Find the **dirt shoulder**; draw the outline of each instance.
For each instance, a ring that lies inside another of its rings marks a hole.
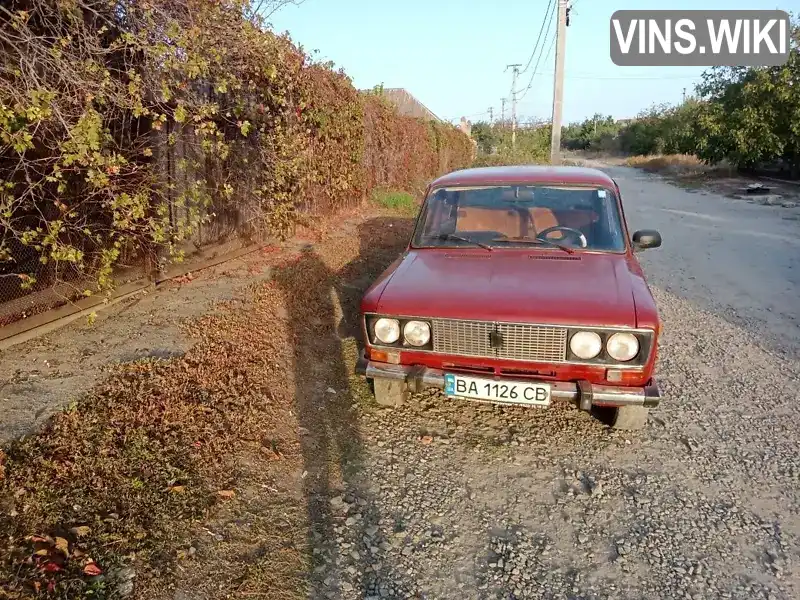
[[[82,319],[46,335],[2,351],[0,367],[0,443],[23,435],[42,425],[57,411],[77,400],[101,378],[109,366],[148,358],[165,359],[183,354],[193,343],[183,325],[213,309],[216,303],[239,297],[250,284],[270,278],[269,262],[261,250],[261,255],[254,254],[165,283],[154,292],[145,292],[98,313],[93,325]]]

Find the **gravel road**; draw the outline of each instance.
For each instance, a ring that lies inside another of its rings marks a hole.
[[[411,405],[397,410],[366,411],[360,416],[364,449],[343,490],[330,499],[333,535],[316,534],[313,598],[694,598],[786,599],[800,597],[800,439],[798,342],[800,223],[784,210],[683,190],[632,169],[612,168],[624,193],[631,226],[661,229],[665,247],[642,255],[665,324],[659,373],[666,398],[643,433],[610,432],[586,414],[563,406],[544,411],[451,402],[434,393],[416,396]]]
[[[724,197],[698,189],[686,191],[638,170],[624,167],[606,169],[620,183],[625,201],[626,215],[632,228],[655,228],[662,232],[665,244],[659,251],[642,254],[642,261],[653,284],[762,337],[772,350],[800,357],[800,207],[786,208]]]
[[[299,583],[265,584],[247,574],[275,573],[271,559],[312,550],[309,599],[404,598],[453,599],[800,599],[800,419],[796,407],[800,385],[800,210],[754,204],[699,191],[687,191],[631,168],[608,168],[621,185],[631,227],[660,229],[665,246],[640,255],[665,323],[658,376],[665,396],[643,433],[612,432],[588,415],[568,406],[537,410],[449,401],[434,392],[419,395],[399,410],[379,410],[360,402],[366,385],[348,377],[354,358],[352,339],[333,325],[352,313],[364,288],[394,259],[407,236],[408,219],[343,219],[332,238],[292,264],[304,275],[299,293],[281,272],[241,263],[237,278],[201,277],[182,288],[150,296],[84,335],[75,326],[4,355],[0,372],[14,375],[0,398],[0,437],[30,428],[88,384],[75,374],[91,372],[91,382],[100,376],[98,354],[127,359],[182,348],[185,342],[169,329],[175,317],[207,310],[197,302],[234,294],[233,282],[273,281],[285,290],[286,306],[255,306],[254,311],[270,313],[295,343],[293,368],[294,403],[286,407],[298,424],[297,440],[286,440],[290,458],[276,463],[255,455],[249,467],[271,480],[268,487],[256,485],[247,509],[279,547],[265,556],[248,554],[257,536],[249,521],[234,514],[225,526],[243,539],[241,553],[200,544],[195,572],[172,587],[157,579],[158,593],[138,590],[134,597],[204,600],[227,597],[296,598]],[[259,504],[285,500],[292,510],[279,509],[280,519]]]

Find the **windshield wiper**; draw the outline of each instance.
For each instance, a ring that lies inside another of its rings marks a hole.
[[[470,243],[485,249],[492,252],[493,248],[492,247],[484,243],[468,238],[460,236],[453,234],[442,234],[438,236],[439,241],[440,239],[445,241],[450,240],[460,241]]]
[[[507,237],[490,240],[493,242],[500,242],[519,243],[539,245],[545,245],[557,248],[569,254],[574,254],[574,249],[546,239],[540,238],[518,237],[513,238]]]

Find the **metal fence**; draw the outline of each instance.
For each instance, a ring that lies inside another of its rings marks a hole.
[[[186,131],[170,132],[168,128],[155,146],[154,158],[159,174],[159,180],[166,183],[162,195],[169,207],[169,218],[174,226],[191,210],[198,209],[214,215],[209,221],[201,224],[190,238],[179,248],[187,258],[210,246],[240,238],[243,244],[258,241],[264,237],[255,223],[256,212],[245,208],[248,204],[242,199],[238,202],[229,198],[201,209],[187,205],[185,193],[193,182],[210,179],[214,175],[192,165],[203,165],[203,161],[197,159],[193,134]],[[94,293],[96,288],[94,273],[82,271],[69,262],[50,261],[42,265],[37,251],[30,247],[17,243],[10,247],[14,262],[0,265],[0,327],[85,298],[87,290]],[[164,273],[158,260],[140,248],[128,248],[122,255],[115,270],[114,279],[117,286],[143,279],[155,280]],[[171,132],[174,143],[166,144],[166,138]]]
[[[82,297],[90,281],[70,265],[60,265],[60,268],[38,268],[30,271],[33,280],[24,279],[14,274],[8,273],[0,273],[0,326],[4,326],[23,318],[29,317]],[[51,267],[56,265],[46,265]]]
[[[33,260],[29,258],[32,253],[23,251],[16,253],[13,273],[9,267],[0,267],[0,327],[19,321],[61,306],[75,302],[95,293],[97,289],[96,280],[92,273],[80,270],[73,263],[52,261],[45,264],[40,263],[37,255]],[[147,260],[135,252],[129,252],[123,255],[114,273],[115,282],[119,285],[132,281],[154,276]],[[26,273],[21,277],[15,273]]]

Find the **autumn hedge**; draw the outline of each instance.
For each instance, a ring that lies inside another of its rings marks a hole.
[[[0,273],[29,285],[43,264],[56,274],[65,267],[95,276],[101,288],[111,286],[115,265],[128,256],[174,256],[201,224],[227,219],[236,228],[286,235],[303,212],[329,212],[363,200],[376,188],[417,189],[438,173],[467,165],[471,158],[471,141],[451,125],[428,123],[400,115],[377,94],[357,91],[344,73],[314,62],[288,39],[264,29],[248,0],[16,0],[0,8]]]

